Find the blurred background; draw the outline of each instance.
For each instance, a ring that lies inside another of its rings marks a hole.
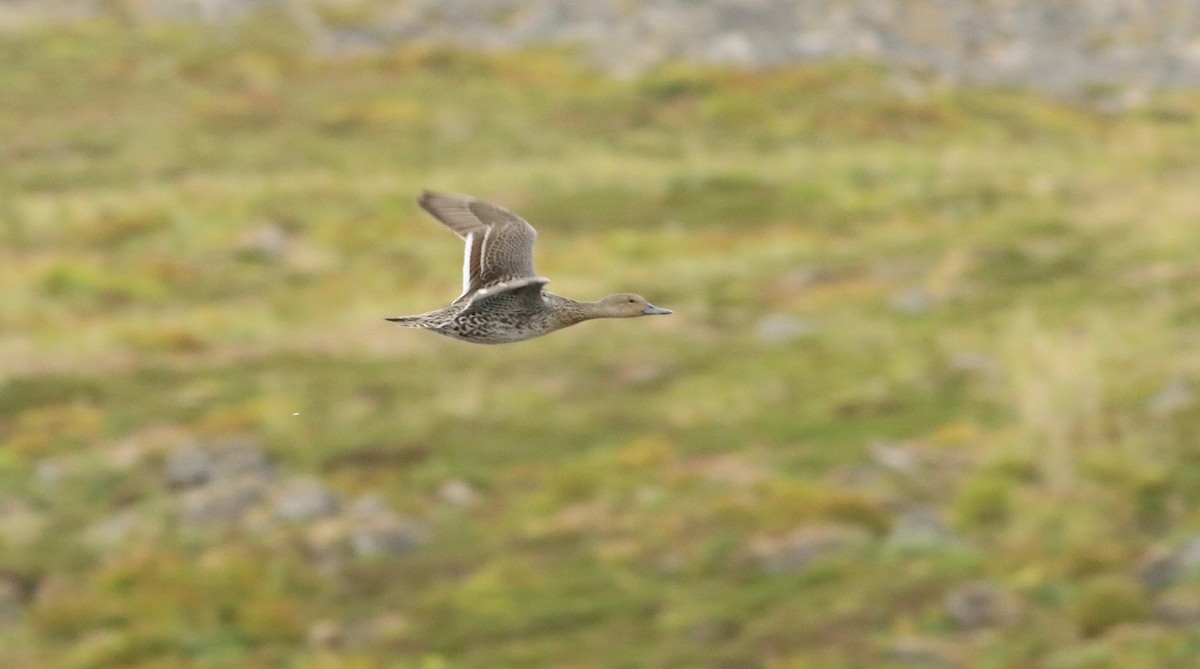
[[[1193,667],[1200,652],[1200,261],[1200,6],[1193,2],[642,0],[586,3],[442,0],[3,0],[0,4],[0,662],[5,669],[667,667],[742,669]],[[422,187],[475,194],[517,211],[540,229],[536,264],[555,292],[587,300],[630,289],[675,312],[671,317],[589,323],[527,343],[485,348],[390,326],[382,318],[439,308],[460,293],[461,242],[414,206]]]

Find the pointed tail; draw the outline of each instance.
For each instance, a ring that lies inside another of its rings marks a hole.
[[[423,322],[422,316],[406,316],[402,317],[398,317],[386,318],[385,320],[392,322],[402,327],[423,328],[429,326]]]

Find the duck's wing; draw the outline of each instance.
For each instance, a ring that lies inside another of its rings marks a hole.
[[[535,229],[522,218],[503,208],[469,196],[425,191],[419,199],[420,206],[465,240],[463,293],[455,302],[466,300],[479,291],[519,279],[538,279],[533,267],[533,248],[537,235]]]
[[[514,307],[521,311],[530,310],[538,310],[544,307],[542,288],[550,281],[542,277],[525,277],[498,283],[482,288],[470,295],[460,315],[467,315],[492,308],[505,309]]]

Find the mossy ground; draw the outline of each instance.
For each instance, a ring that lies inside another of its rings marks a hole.
[[[821,64],[750,73],[671,65],[631,80],[609,80],[561,51],[482,56],[419,48],[357,57],[315,58],[299,34],[251,22],[239,28],[131,27],[100,21],[5,36],[0,57],[0,492],[33,503],[41,527],[5,535],[0,572],[30,587],[19,618],[0,625],[0,664],[8,668],[191,667],[903,667],[893,644],[914,637],[943,650],[941,661],[970,667],[1194,667],[1200,629],[1162,624],[1136,573],[1142,558],[1200,530],[1200,406],[1186,402],[1157,413],[1147,402],[1172,381],[1200,378],[1200,118],[1195,95],[1165,95],[1140,111],[1108,117],[1022,93],[939,88],[902,96],[887,73],[863,64]],[[168,495],[160,478],[161,455],[190,436],[254,433],[286,472],[316,475],[346,497],[371,489],[429,528],[429,542],[413,555],[359,563],[330,577],[304,555],[239,531],[209,543],[171,535],[100,551],[82,539],[86,527],[125,509],[153,515]],[[585,299],[631,289],[676,312],[667,318],[591,323],[517,346],[476,347],[386,325],[382,317],[433,309],[457,294],[460,243],[412,204],[421,187],[479,194],[515,209],[540,228],[537,264],[556,292]],[[873,537],[862,547],[793,571],[763,569],[751,547],[808,525],[857,524]],[[994,630],[957,631],[942,602],[948,590],[981,579],[1016,594],[1020,615]],[[897,551],[884,539],[906,503],[932,504],[958,536],[953,545]],[[919,476],[889,475],[850,485],[877,443],[903,443],[926,463]],[[386,614],[396,622],[369,643],[316,648],[305,639],[320,620],[348,626]],[[811,333],[771,343],[756,333],[763,317],[798,318]],[[478,493],[474,505],[448,506],[437,493],[447,480],[467,481]],[[265,253],[253,235],[264,227],[285,233],[285,251]],[[33,473],[48,461],[66,466],[67,480],[54,486]],[[130,467],[116,452],[143,453]]]

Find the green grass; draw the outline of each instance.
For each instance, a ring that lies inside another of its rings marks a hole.
[[[0,575],[23,585],[21,615],[0,625],[0,664],[14,669],[126,667],[760,667],[778,669],[906,666],[889,649],[911,637],[942,649],[952,667],[1191,667],[1200,633],[1160,622],[1136,571],[1149,554],[1179,545],[1197,531],[1199,406],[1156,415],[1146,403],[1173,379],[1200,379],[1200,276],[1196,269],[1200,125],[1194,94],[1163,95],[1144,110],[1109,117],[1022,93],[930,88],[920,100],[893,93],[885,72],[861,63],[820,64],[749,73],[672,65],[627,81],[606,79],[560,51],[481,56],[426,48],[324,60],[311,56],[299,33],[253,23],[219,35],[175,25],[126,28],[98,20],[67,28],[31,29],[0,41],[0,547]],[[431,309],[457,295],[460,245],[412,204],[421,187],[474,193],[516,209],[540,228],[537,264],[557,292],[586,299],[631,289],[676,312],[669,318],[592,323],[522,345],[480,348],[388,326],[382,317]],[[429,531],[416,552],[321,570],[306,547],[307,526],[190,534],[172,531],[161,461],[189,438],[256,435],[285,476],[315,475],[344,497],[375,493]],[[867,544],[779,574],[763,568],[753,546],[829,523],[862,528]],[[946,591],[983,578],[1015,596],[1019,614],[987,634],[956,630],[942,601]],[[902,551],[885,538],[908,503],[933,504],[959,539],[951,545]],[[115,546],[97,547],[88,529],[119,512],[133,512],[148,530]],[[922,464],[914,478],[872,466],[872,445],[901,442]],[[813,325],[807,336],[771,344],[755,335],[761,318],[781,313]],[[328,646],[307,640],[321,623],[376,632]],[[457,508],[437,492],[447,480],[469,481],[477,501]],[[274,226],[289,239],[282,257],[260,253],[255,231]],[[927,308],[897,309],[897,296],[917,290]],[[65,471],[59,484],[34,474],[50,463]]]

